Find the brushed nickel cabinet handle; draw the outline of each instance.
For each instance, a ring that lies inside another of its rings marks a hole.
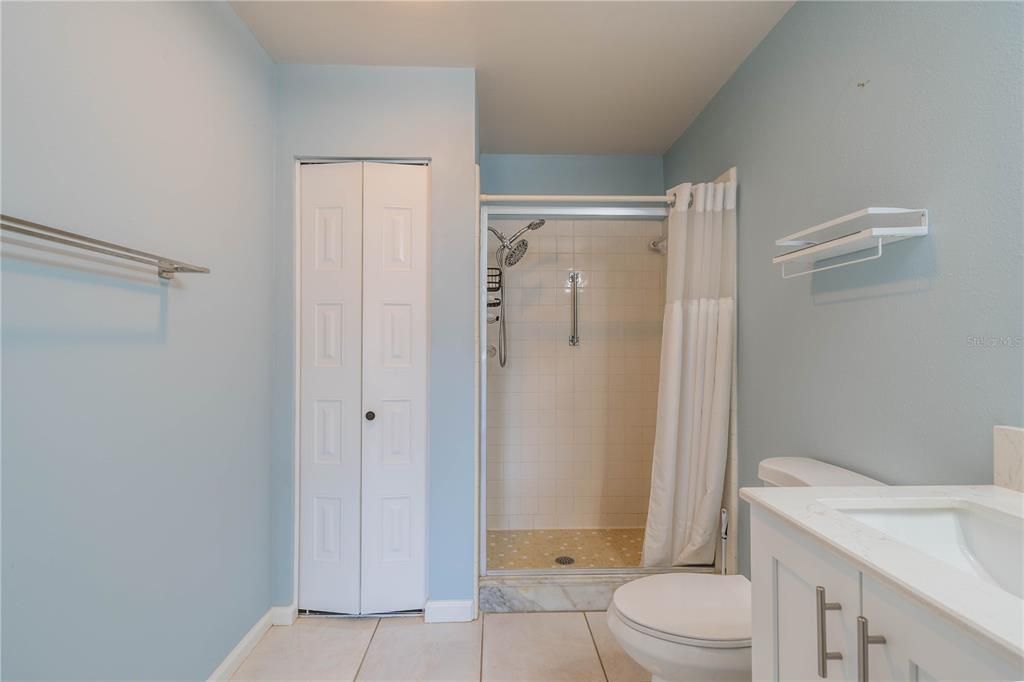
[[[832,660],[841,660],[843,655],[839,652],[831,652],[827,650],[826,611],[835,610],[841,610],[841,604],[836,602],[827,602],[825,588],[817,585],[816,590],[817,640],[817,662],[818,676],[824,679],[828,678],[827,661]]]
[[[886,637],[879,635],[869,635],[869,623],[867,618],[860,616],[857,618],[858,660],[858,682],[869,682],[869,645],[874,644],[886,644]]]

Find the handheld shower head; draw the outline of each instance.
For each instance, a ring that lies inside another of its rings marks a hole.
[[[543,226],[547,222],[543,219],[539,219],[529,223],[529,224],[518,231],[509,239],[509,244],[513,243],[526,232],[536,230]]]
[[[531,222],[526,226],[515,233],[511,238],[507,238],[499,231],[491,226],[487,228],[497,239],[499,243],[495,251],[495,259],[499,269],[503,273],[504,267],[511,267],[517,264],[527,252],[529,245],[527,239],[520,239],[524,233],[538,229],[545,224],[545,220],[539,219]],[[507,344],[505,306],[505,297],[503,289],[499,302],[498,326],[499,325],[497,354],[500,366],[505,367],[507,358]]]

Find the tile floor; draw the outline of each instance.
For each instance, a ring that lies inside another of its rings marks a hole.
[[[597,529],[491,530],[487,531],[488,541],[487,556],[488,568],[493,570],[522,569],[639,567],[641,558],[644,532],[643,528],[601,528]],[[575,560],[573,564],[561,565],[555,562],[556,557],[569,556]]]
[[[544,613],[489,614],[472,623],[424,624],[421,617],[347,619],[301,618],[291,627],[272,627],[234,675],[234,680],[433,680],[440,681],[501,680],[624,682],[649,682],[650,676],[623,652],[608,630],[604,612]]]

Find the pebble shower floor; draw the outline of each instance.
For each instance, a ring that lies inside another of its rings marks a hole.
[[[568,529],[506,530],[488,531],[487,563],[490,570],[535,569],[624,568],[640,567],[644,530],[640,528],[603,528],[599,529]],[[571,557],[574,561],[566,565],[555,561],[558,557]]]

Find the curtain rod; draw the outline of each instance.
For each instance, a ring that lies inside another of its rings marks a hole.
[[[480,194],[481,203],[498,202],[564,203],[658,203],[674,205],[675,201],[675,195],[587,195],[516,195]]]

